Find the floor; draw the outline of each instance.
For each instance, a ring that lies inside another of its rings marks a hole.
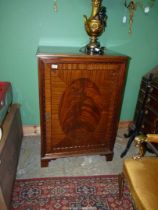
[[[24,137],[22,143],[19,161],[17,172],[16,179],[29,178],[45,177],[60,176],[81,176],[98,175],[119,174],[122,170],[122,164],[124,158],[120,158],[120,154],[124,149],[127,143],[128,139],[124,139],[124,133],[127,133],[127,129],[119,129],[117,134],[116,141],[114,148],[114,157],[112,161],[106,161],[104,156],[97,155],[93,156],[83,156],[77,157],[61,158],[50,162],[48,167],[41,168],[40,163],[40,136],[33,137]],[[131,156],[136,153],[136,150],[133,145],[132,145],[128,153],[125,157]]]

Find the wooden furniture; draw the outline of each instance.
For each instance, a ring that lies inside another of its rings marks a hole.
[[[142,106],[142,103],[145,97],[146,97],[146,99],[144,109],[144,115],[142,121],[141,127],[141,131],[146,134],[149,133],[158,133],[158,66],[157,66],[145,75],[143,76],[140,88],[136,110],[134,120],[135,122],[137,118],[139,113]],[[148,90],[147,92],[147,88],[148,86]]]
[[[16,172],[18,160],[22,138],[22,127],[20,113],[18,104],[13,104],[10,108],[10,109],[6,117],[2,126],[3,132],[3,136],[0,142],[0,209],[5,210],[9,210],[10,203],[11,199],[12,190],[16,174]]]
[[[119,195],[120,199],[122,197],[124,180],[125,178],[127,182],[128,183],[131,194],[133,198],[136,209],[141,210],[156,210],[158,206],[157,196],[158,194],[158,157],[152,156],[143,156],[144,154],[143,148],[144,142],[148,144],[152,148],[153,147],[151,143],[158,143],[158,134],[147,134],[146,136],[142,135],[136,137],[134,141],[136,145],[139,149],[139,154],[133,158],[129,158],[124,160],[123,165],[123,172],[119,177]],[[153,152],[158,156],[158,149],[157,151],[154,147]]]
[[[114,143],[117,131],[123,92],[125,81],[126,69],[128,60],[127,56],[108,54],[108,52],[101,56],[94,56],[86,55],[79,51],[79,49],[69,48],[64,49],[62,48],[40,47],[37,54],[39,67],[39,86],[40,108],[41,130],[41,160],[42,166],[47,166],[49,161],[56,158],[69,156],[98,154],[107,156],[107,160],[112,160]]]
[[[136,136],[142,133],[144,134],[151,133],[158,133],[158,66],[153,69],[143,76],[140,87],[140,89],[137,102],[133,121],[129,126],[129,134],[126,136],[130,138],[129,139],[126,148],[121,155],[122,158],[127,152],[129,148],[135,137]]]

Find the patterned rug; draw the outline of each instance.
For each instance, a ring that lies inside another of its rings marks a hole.
[[[118,176],[114,175],[106,176],[75,177],[61,177],[43,178],[16,180],[13,193],[12,200],[11,210],[133,210],[132,203],[129,191],[127,186],[125,184],[124,194],[122,200],[118,200]]]

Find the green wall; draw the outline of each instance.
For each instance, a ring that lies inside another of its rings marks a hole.
[[[85,14],[89,16],[91,12],[91,0],[58,0],[58,5],[59,9],[56,14],[53,10],[53,0],[0,0],[0,80],[12,82],[14,97],[14,101],[21,104],[21,109],[23,124],[39,124],[38,86],[37,64],[36,51],[39,45],[84,46],[88,41],[88,37],[84,29],[83,20],[83,15]],[[134,16],[133,31],[132,35],[128,35],[128,23],[124,25],[121,21],[123,16],[127,11],[124,9],[122,0],[104,0],[103,4],[107,7],[108,21],[106,30],[100,38],[101,44],[114,51],[122,53],[131,57],[130,67],[128,73],[124,98],[121,115],[121,120],[130,120],[132,119],[135,107],[141,78],[145,73],[157,65],[158,59],[158,1],[148,15],[143,14],[142,10],[138,8]]]

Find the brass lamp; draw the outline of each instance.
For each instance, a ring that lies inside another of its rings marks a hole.
[[[86,15],[84,15],[84,17],[85,29],[90,38],[90,40],[88,44],[86,45],[85,50],[87,54],[103,54],[104,51],[104,47],[101,47],[99,41],[98,43],[98,38],[103,32],[105,30],[107,17],[106,13],[106,9],[103,5],[102,7],[102,0],[92,0],[92,10],[91,15],[88,19]]]

